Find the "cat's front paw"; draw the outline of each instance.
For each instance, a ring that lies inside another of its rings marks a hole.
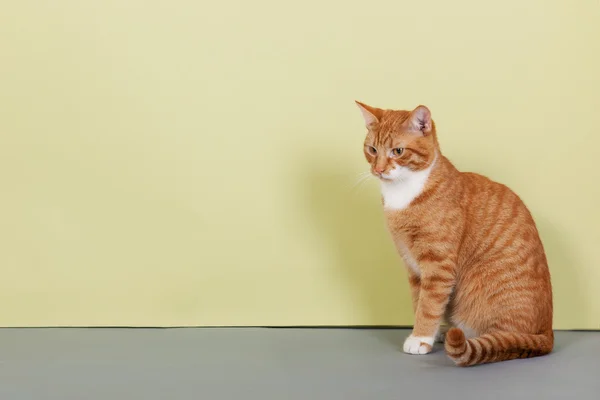
[[[406,353],[416,355],[421,355],[426,354],[431,352],[434,341],[434,337],[419,337],[411,335],[404,341],[403,351]]]

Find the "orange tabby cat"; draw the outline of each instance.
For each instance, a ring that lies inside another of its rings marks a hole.
[[[412,354],[429,354],[435,341],[444,335],[439,331],[443,320],[452,327],[445,335],[445,348],[448,355],[458,366],[465,366],[545,355],[552,351],[554,339],[552,328],[553,305],[550,275],[544,250],[531,214],[518,196],[507,187],[478,174],[460,172],[441,154],[435,124],[427,107],[421,105],[412,111],[383,110],[357,102],[364,118],[368,131],[364,144],[364,154],[371,167],[371,172],[379,178],[388,228],[399,252],[407,265],[415,315],[414,329],[404,344],[404,352]]]

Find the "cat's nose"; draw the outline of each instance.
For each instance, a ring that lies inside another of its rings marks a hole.
[[[374,170],[374,172],[378,174],[382,174],[384,171],[384,169],[382,168],[375,167]]]

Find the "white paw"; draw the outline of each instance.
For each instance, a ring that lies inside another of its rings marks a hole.
[[[404,341],[403,351],[408,354],[419,355],[426,354],[431,352],[434,341],[434,337],[419,337],[411,335]]]

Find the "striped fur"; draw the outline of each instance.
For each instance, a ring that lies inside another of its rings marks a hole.
[[[463,332],[458,328],[452,328],[447,332],[445,340],[445,348],[448,355],[458,366],[469,366],[521,358],[527,358],[545,355],[551,352],[553,345],[553,331],[539,335],[511,332],[497,331],[493,331],[476,338],[466,340]]]
[[[507,187],[478,174],[458,171],[441,152],[437,137],[436,127],[428,107],[420,106],[411,111],[382,110],[357,102],[365,119],[368,130],[364,145],[364,154],[371,167],[371,172],[382,180],[383,204],[388,228],[399,252],[407,267],[415,315],[415,326],[403,349],[409,354],[423,354],[431,351],[431,344],[439,335],[442,322],[446,322],[452,327],[445,336],[446,353],[459,367],[548,354],[553,348],[552,318],[553,310],[551,281],[545,253],[534,220],[522,200]]]

